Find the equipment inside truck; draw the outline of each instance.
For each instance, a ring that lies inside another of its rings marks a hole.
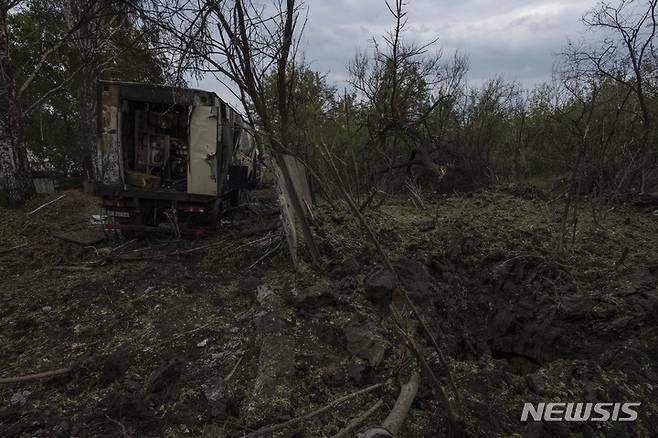
[[[131,185],[144,188],[164,188],[187,192],[187,176],[189,149],[188,110],[188,106],[162,104],[124,100],[122,106],[122,149],[126,182]]]
[[[246,190],[258,181],[258,155],[252,131],[240,115],[214,93],[198,90],[157,85],[101,81],[99,85],[97,166],[95,191],[102,199],[108,221],[124,230],[131,228],[158,231],[163,223],[178,226],[179,222],[203,223],[215,229],[226,204],[237,205],[246,198]]]

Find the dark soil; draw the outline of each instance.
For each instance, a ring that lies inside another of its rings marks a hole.
[[[49,199],[36,199],[22,210],[0,210],[0,379],[73,366],[72,372],[51,379],[0,385],[0,437],[218,436],[236,437],[262,426],[302,415],[367,385],[391,381],[386,386],[275,436],[330,436],[382,397],[385,405],[367,423],[381,424],[414,360],[397,335],[387,306],[401,304],[375,250],[348,212],[318,207],[313,216],[327,266],[316,271],[304,263],[296,273],[292,268],[274,216],[242,212],[217,232],[196,240],[175,240],[165,235],[144,240],[125,240],[112,231],[105,242],[87,248],[55,238],[58,232],[89,228],[89,216],[100,213],[95,199],[71,190],[65,198],[30,216],[25,214]],[[401,196],[366,215],[407,289],[444,349],[463,402],[462,413],[470,436],[656,436],[658,421],[658,218],[647,211],[618,205],[598,207],[598,224],[593,222],[590,207],[584,204],[575,234],[566,236],[563,251],[557,251],[562,204],[535,192],[486,191],[465,196],[427,198],[423,211]],[[520,423],[523,402],[639,401],[638,422]],[[400,437],[435,437],[446,435],[445,412],[424,380]],[[453,399],[445,373],[431,349],[421,341],[421,347]]]

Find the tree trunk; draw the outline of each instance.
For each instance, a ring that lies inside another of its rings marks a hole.
[[[30,172],[27,151],[22,141],[22,115],[17,86],[9,68],[10,58],[9,28],[7,24],[8,8],[3,4],[0,8],[0,47],[2,51],[0,55],[0,73],[6,93],[6,99],[1,101],[7,104],[6,119],[0,118],[0,205],[8,207],[17,207],[22,205],[28,197],[34,193],[34,184]]]
[[[88,180],[94,180],[96,171],[96,112],[97,108],[96,89],[97,76],[92,72],[83,71],[81,75],[81,82],[76,91],[77,96],[78,118],[76,122],[76,126],[79,144],[78,150],[81,155],[80,159],[85,175]]]
[[[34,186],[29,167],[27,153],[26,149],[20,143],[16,137],[7,127],[4,120],[0,120],[0,205],[14,208],[22,205],[34,192]]]

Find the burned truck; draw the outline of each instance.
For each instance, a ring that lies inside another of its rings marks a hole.
[[[98,87],[98,134],[94,191],[102,200],[106,226],[138,231],[159,230],[158,225],[175,223],[192,224],[196,227],[216,227],[222,210],[227,206],[240,203],[244,193],[258,181],[258,152],[253,131],[238,112],[212,92],[186,88],[121,82],[101,81]]]

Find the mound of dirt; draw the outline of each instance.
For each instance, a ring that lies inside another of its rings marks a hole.
[[[61,241],[54,234],[88,227],[89,215],[98,213],[95,199],[69,191],[66,197],[30,216],[25,214],[53,197],[37,200],[22,210],[1,210],[0,244],[9,251],[0,254],[1,272],[7,280],[0,285],[0,377],[18,376],[72,366],[74,371],[46,380],[0,385],[0,436],[240,436],[263,425],[307,414],[338,398],[378,382],[386,385],[273,436],[331,436],[381,398],[385,405],[366,422],[381,425],[415,359],[398,337],[387,305],[403,305],[375,250],[348,212],[319,207],[314,212],[315,225],[329,254],[326,269],[292,271],[282,236],[263,215],[253,213],[200,240],[109,240],[87,247]],[[593,220],[583,212],[573,239],[558,253],[561,205],[547,203],[536,193],[512,193],[508,190],[426,199],[422,210],[402,198],[391,199],[382,208],[366,211],[367,219],[397,269],[399,277],[448,356],[449,367],[460,392],[467,431],[470,436],[651,436],[658,427],[655,383],[658,379],[658,222],[655,217],[620,205]],[[520,416],[524,402],[640,401],[637,422],[521,423]],[[444,411],[424,379],[400,437],[434,437],[446,434]],[[446,389],[448,380],[431,348],[422,342],[420,346]],[[62,266],[84,269],[54,270]]]

